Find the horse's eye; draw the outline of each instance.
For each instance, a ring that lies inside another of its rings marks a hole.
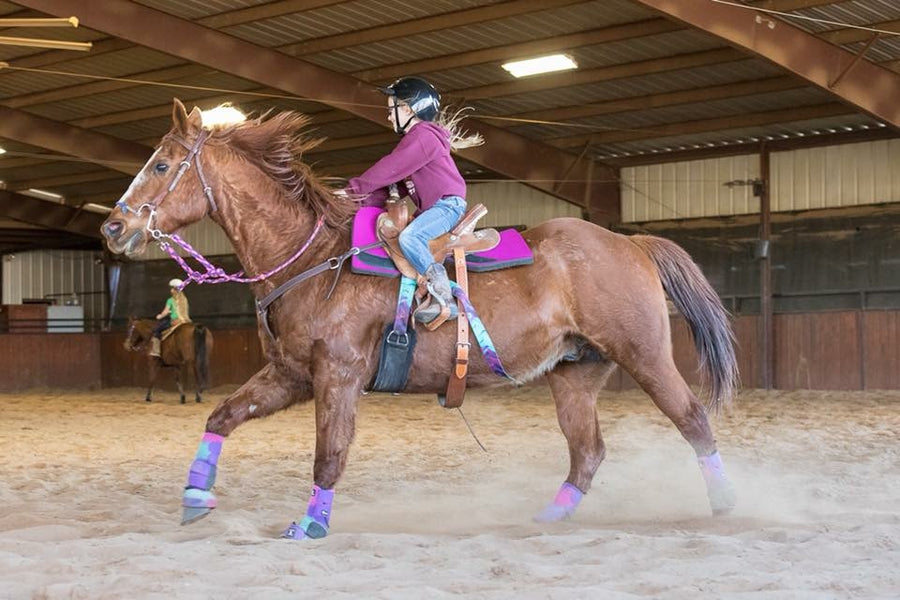
[[[156,164],[154,168],[157,173],[165,173],[168,169],[169,168],[168,164],[167,164],[163,162],[160,162]]]

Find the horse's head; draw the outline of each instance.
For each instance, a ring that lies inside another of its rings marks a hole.
[[[142,320],[133,316],[129,318],[126,330],[126,336],[122,346],[128,351],[137,351],[149,341],[152,334],[152,324],[148,326],[149,320]]]
[[[173,127],[164,137],[151,157],[138,174],[101,227],[109,249],[114,253],[135,256],[144,252],[148,244],[160,235],[174,232],[184,226],[198,221],[215,208],[211,190],[207,185],[199,159],[199,154],[209,134],[202,126],[201,111],[196,107],[188,114],[183,104],[175,98],[173,112]]]

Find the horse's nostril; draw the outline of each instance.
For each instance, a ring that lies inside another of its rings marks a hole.
[[[109,238],[114,239],[118,237],[123,232],[124,228],[124,222],[116,220],[114,221],[110,221],[103,225],[103,233]]]

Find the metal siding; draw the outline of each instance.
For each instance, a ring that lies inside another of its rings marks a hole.
[[[56,294],[78,293],[87,319],[104,319],[107,312],[105,269],[97,260],[101,257],[99,252],[54,250],[11,254],[4,257],[2,296],[4,304],[20,304],[25,298],[43,298],[51,294],[60,304],[66,299]]]
[[[621,174],[622,182],[622,222],[636,222],[704,217],[753,213],[759,211],[759,202],[753,195],[751,186],[724,186],[727,181],[755,179],[759,176],[759,161],[757,155],[743,155],[732,157],[623,168]]]
[[[187,227],[179,235],[197,251],[207,257],[226,254],[234,254],[233,247],[222,229],[210,219],[204,219]],[[136,260],[150,260],[169,259],[169,255],[154,244],[148,247],[147,251]],[[187,256],[186,252],[181,251],[180,256]],[[177,269],[177,265],[172,264]]]
[[[886,140],[773,153],[771,159],[772,181],[772,211],[793,211],[884,203],[900,201],[900,139]]]
[[[478,203],[485,204],[489,212],[480,223],[484,226],[510,226],[523,225],[531,227],[549,219],[557,217],[569,217],[582,218],[582,208],[521,184],[502,182],[491,182],[489,183],[469,183],[467,189],[467,200],[470,207]]]

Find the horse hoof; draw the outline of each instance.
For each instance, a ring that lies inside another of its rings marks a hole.
[[[185,398],[183,395],[180,399],[180,403],[183,404],[185,404],[186,403]]]
[[[286,539],[300,540],[308,538],[313,539],[320,539],[326,537],[328,530],[327,526],[316,521],[307,516],[299,522],[292,522],[290,526],[282,533],[281,538]]]
[[[538,514],[533,517],[533,521],[539,523],[548,523],[561,521],[569,519],[574,512],[574,507],[570,508],[552,503],[547,506]]]
[[[145,402],[150,403],[152,401],[151,398],[147,397],[146,399],[145,397]]]
[[[730,482],[726,481],[724,483],[708,491],[708,496],[713,516],[721,516],[729,514],[735,506],[737,501],[737,495],[734,487]]]
[[[205,517],[211,513],[213,509],[205,507],[184,507],[182,517],[181,524],[186,525],[197,521]]]

